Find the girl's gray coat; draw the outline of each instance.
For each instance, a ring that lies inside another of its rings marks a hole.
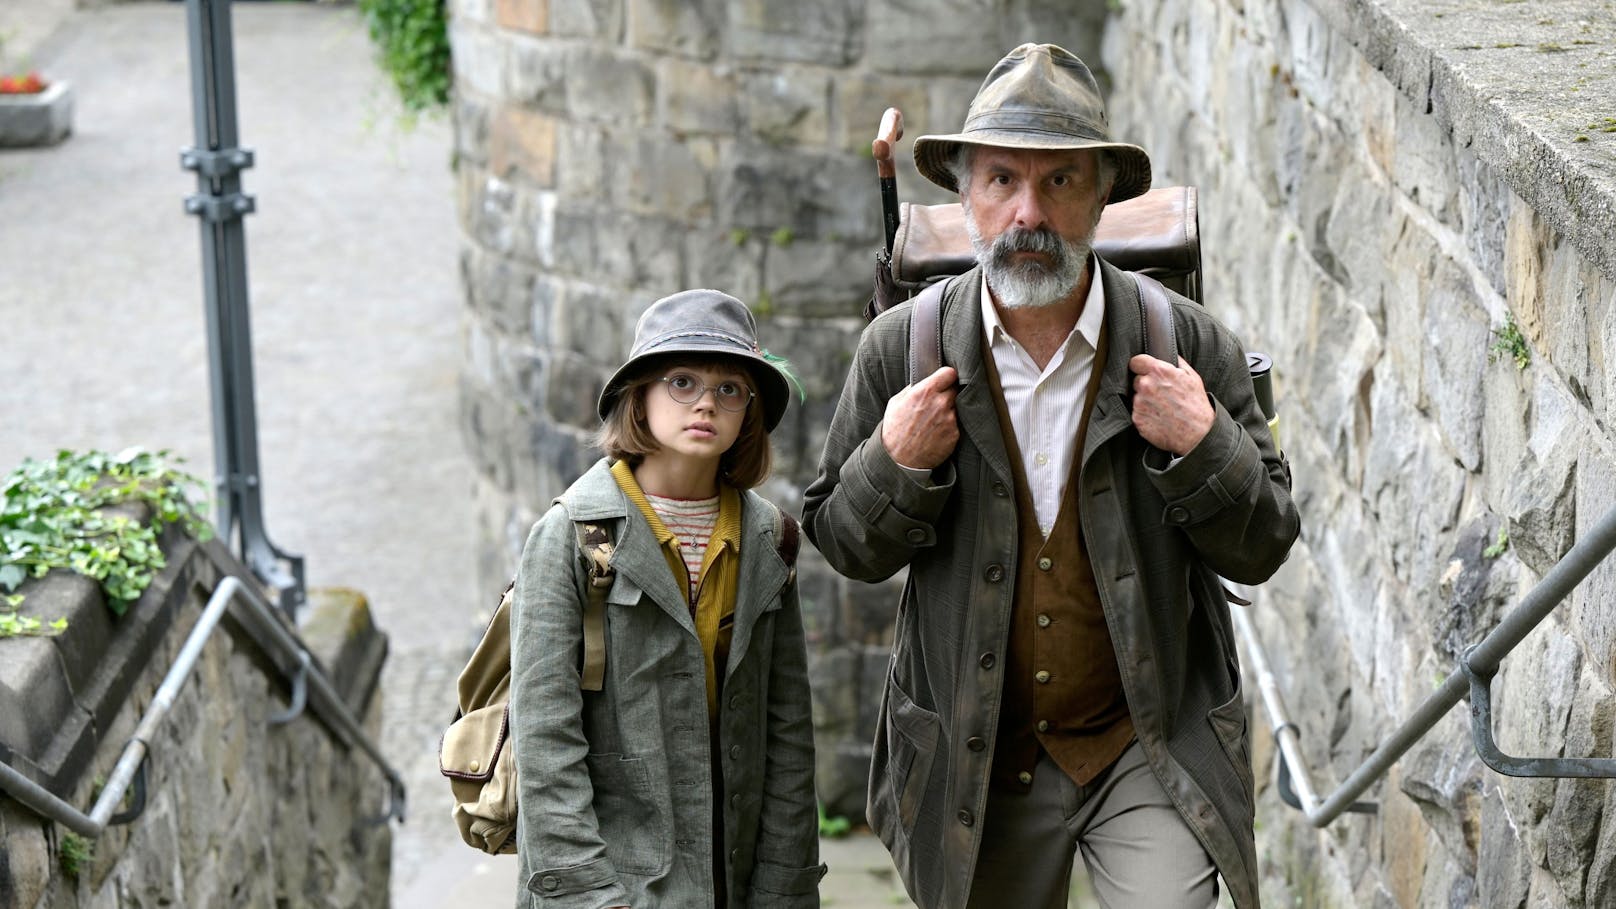
[[[613,906],[709,909],[713,906],[713,780],[703,656],[686,600],[641,512],[625,498],[602,459],[566,491],[530,532],[518,573],[513,607],[510,721],[519,780],[520,906],[590,909]],[[742,493],[742,542],[734,631],[720,706],[728,906],[735,907],[816,907],[819,876],[811,717],[804,638],[794,576],[777,552],[772,505],[751,492]],[[581,618],[588,578],[576,542],[574,521],[598,522],[613,527],[615,580],[607,604],[607,666],[603,692],[580,691]]]

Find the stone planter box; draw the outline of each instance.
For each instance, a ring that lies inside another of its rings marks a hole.
[[[70,85],[63,81],[54,81],[43,92],[27,94],[0,94],[0,147],[20,147],[57,144],[71,133],[73,96]]]

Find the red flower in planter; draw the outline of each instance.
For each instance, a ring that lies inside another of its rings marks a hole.
[[[22,76],[0,76],[0,94],[34,94],[42,92],[48,85],[36,72],[30,72]]]

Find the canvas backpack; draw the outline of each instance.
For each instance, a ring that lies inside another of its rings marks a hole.
[[[457,681],[457,711],[440,740],[440,771],[448,780],[454,798],[453,817],[466,844],[490,854],[517,852],[518,789],[509,722],[510,654],[510,619],[515,581],[507,586],[479,643]],[[574,521],[577,549],[588,571],[588,598],[583,615],[583,647],[580,689],[599,692],[603,688],[606,663],[606,599],[615,578],[611,525],[603,523]],[[773,518],[777,550],[788,569],[788,583],[795,580],[795,562],[801,539],[796,520],[768,502]]]
[[[1139,286],[1147,353],[1176,364],[1177,346],[1170,304],[1163,285],[1194,301],[1201,302],[1201,255],[1198,225],[1198,193],[1193,186],[1155,188],[1135,198],[1105,206],[1092,243],[1098,256],[1128,272]],[[865,315],[871,317],[905,299],[913,298],[909,368],[911,383],[941,367],[941,303],[948,280],[973,268],[977,261],[966,230],[963,208],[959,203],[928,205],[902,203],[890,259],[877,272],[877,288]]]
[[[1140,318],[1145,337],[1145,352],[1168,362],[1177,363],[1178,346],[1167,288],[1195,302],[1202,303],[1201,251],[1198,220],[1198,192],[1194,186],[1174,186],[1152,189],[1139,196],[1106,206],[1094,233],[1093,250],[1101,258],[1127,272],[1140,288]],[[959,203],[932,205],[901,203],[890,255],[879,253],[874,292],[864,311],[868,319],[905,300],[913,300],[908,368],[911,383],[930,374],[941,366],[941,311],[945,285],[977,264],[966,229],[963,208]],[[1247,351],[1247,362],[1259,403],[1278,448],[1278,419],[1271,386],[1271,358],[1266,354]]]

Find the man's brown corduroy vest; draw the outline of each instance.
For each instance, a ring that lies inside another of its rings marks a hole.
[[[1080,455],[1073,458],[1056,521],[1047,539],[1041,531],[989,341],[984,339],[983,357],[1013,474],[1018,514],[1018,553],[1003,699],[992,773],[993,785],[1023,792],[1031,782],[1041,747],[1078,785],[1086,785],[1120,756],[1134,736],[1111,639],[1081,530],[1079,494]],[[1075,449],[1079,452],[1105,360],[1108,333],[1102,328]]]

